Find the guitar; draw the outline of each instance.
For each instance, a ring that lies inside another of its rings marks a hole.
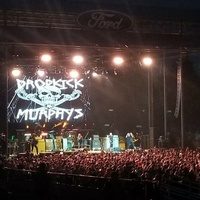
[[[138,141],[138,139],[133,139],[133,143],[134,142]]]

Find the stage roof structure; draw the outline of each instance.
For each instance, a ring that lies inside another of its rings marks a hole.
[[[0,9],[0,44],[18,45],[23,46],[28,45],[54,45],[74,47],[81,47],[97,48],[101,47],[122,48],[163,49],[177,49],[181,48],[188,49],[198,49],[200,44],[199,40],[200,26],[200,14],[197,4],[195,9],[187,8],[183,6],[179,8],[166,6],[158,7],[155,3],[150,6],[149,4],[135,4],[130,1],[118,1],[110,3],[107,1],[47,1],[36,1],[27,3],[26,1],[17,1],[13,2],[8,0],[1,4]],[[109,22],[114,24],[108,24]]]

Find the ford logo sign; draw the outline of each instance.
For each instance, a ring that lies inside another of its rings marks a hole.
[[[80,25],[86,28],[95,30],[114,31],[123,31],[129,29],[132,25],[133,23],[131,18],[126,15],[125,14],[113,11],[105,10],[95,10],[91,11],[88,11],[83,13],[78,16],[77,20]]]

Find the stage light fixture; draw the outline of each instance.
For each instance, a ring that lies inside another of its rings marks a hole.
[[[91,74],[89,73],[92,71],[88,70],[86,72],[85,70],[85,75]]]
[[[68,124],[68,122],[66,120],[63,124],[62,128],[63,126],[63,128],[67,126]]]
[[[92,75],[93,77],[97,77],[99,75],[95,72],[93,72]]]
[[[45,63],[46,63],[50,62],[52,58],[51,55],[47,54],[43,54],[41,57],[41,61]]]
[[[55,69],[54,72],[54,74],[61,74],[63,72],[61,70],[57,69]]]
[[[118,75],[117,71],[115,69],[114,71],[114,75]]]
[[[74,69],[69,72],[69,76],[72,78],[78,78],[79,76],[79,72],[76,70]]]
[[[13,73],[11,74],[15,77],[17,77],[21,75],[21,70],[18,68],[14,68],[11,73]]]
[[[72,57],[72,60],[74,64],[79,65],[83,64],[84,60],[83,56],[79,55],[76,55]]]
[[[153,61],[154,60],[150,57],[144,57],[142,60],[142,65],[148,67],[150,67],[152,65]]]
[[[37,71],[37,75],[40,77],[44,77],[46,73],[44,69],[38,69]]]
[[[89,79],[91,75],[92,71],[91,73],[91,70],[86,70],[84,73],[87,78]]]
[[[117,56],[113,58],[113,62],[115,65],[119,65],[118,66],[123,64],[124,63],[124,59],[121,57]]]

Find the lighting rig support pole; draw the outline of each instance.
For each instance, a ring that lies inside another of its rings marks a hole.
[[[164,139],[167,139],[167,115],[166,117],[167,112],[167,108],[166,95],[166,62],[165,64],[166,59],[165,54],[165,50],[163,50],[163,88],[164,94],[163,92],[164,97],[163,95],[164,101]]]
[[[184,123],[183,108],[183,86],[182,71],[182,51],[180,54],[180,73],[181,89],[180,98],[180,102],[181,106],[180,104],[181,114],[181,120],[180,118],[181,122],[181,146],[183,150],[184,146]]]
[[[151,102],[150,93],[150,68],[148,68],[148,122],[149,132],[150,134],[151,120],[151,110],[150,106]]]
[[[8,147],[8,143],[9,139],[8,141],[9,134],[9,130],[8,119],[8,89],[9,75],[9,70],[7,65],[6,70],[6,155],[9,156]]]
[[[6,149],[5,153],[6,151],[6,156],[10,156],[8,154],[8,107],[7,109],[8,103],[8,80],[9,76],[7,58],[7,44],[5,41],[4,48],[5,56],[4,56],[5,72],[6,89],[5,93],[6,93],[5,97],[6,97],[5,101],[7,102],[5,103],[6,111],[5,109],[6,115],[6,128],[5,132],[6,130],[5,137]]]
[[[154,146],[154,138],[155,140],[154,133],[154,125],[153,120],[154,122],[153,104],[154,104],[153,99],[153,70],[151,65],[148,70],[148,124],[149,128],[150,144],[150,148],[153,148]]]

